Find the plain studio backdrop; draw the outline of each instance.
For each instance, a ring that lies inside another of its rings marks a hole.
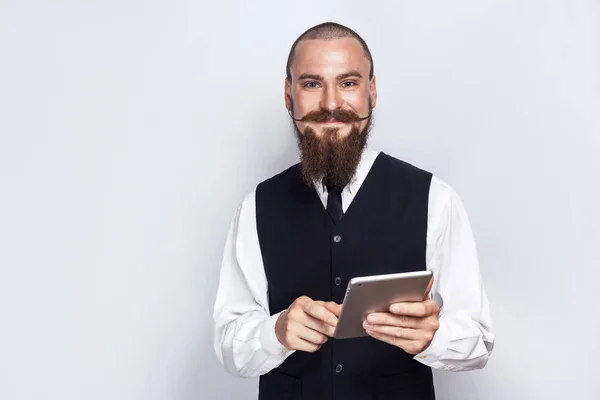
[[[330,19],[348,25],[364,37],[373,52],[379,93],[371,146],[436,173],[455,188],[466,204],[477,242],[498,342],[485,370],[465,373],[435,372],[439,400],[599,399],[600,319],[598,294],[600,229],[598,208],[600,193],[600,3],[592,0],[328,1],[268,1],[102,0],[80,1],[0,0],[0,399],[129,400],[256,399],[258,380],[233,378],[220,367],[212,347],[212,313],[225,237],[235,209],[253,186],[297,161],[296,145],[284,105],[283,88],[286,56],[294,39],[310,26]]]

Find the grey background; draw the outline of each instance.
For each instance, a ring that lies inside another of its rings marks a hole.
[[[254,185],[296,161],[295,145],[283,101],[284,63],[291,43],[304,29],[327,19],[354,27],[366,39],[374,55],[380,95],[371,145],[432,171],[454,186],[466,204],[477,240],[497,338],[495,351],[485,370],[466,373],[435,373],[439,399],[600,399],[598,372],[600,325],[597,294],[599,262],[600,82],[600,6],[598,1],[563,0],[349,1],[132,1],[0,0],[0,399],[182,399],[254,399],[258,381],[232,378],[220,367],[212,349],[212,310],[226,231],[236,206]]]

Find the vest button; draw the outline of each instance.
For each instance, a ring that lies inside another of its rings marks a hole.
[[[342,280],[340,277],[336,277],[334,281],[335,285],[338,286],[341,284]]]
[[[336,374],[337,373],[341,373],[341,372],[343,368],[344,367],[340,364],[338,364],[335,369]]]
[[[333,238],[334,242],[336,243],[340,243],[342,239],[341,236],[337,235],[336,234]]]

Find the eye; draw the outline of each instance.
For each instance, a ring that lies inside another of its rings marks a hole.
[[[305,88],[317,88],[318,86],[318,82],[314,81],[308,81],[310,82],[306,82],[304,85]]]
[[[342,86],[345,88],[350,88],[356,86],[356,82],[350,81],[346,81],[342,83]]]

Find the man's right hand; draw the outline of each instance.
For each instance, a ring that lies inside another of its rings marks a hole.
[[[333,335],[342,306],[334,302],[315,301],[306,296],[301,296],[294,301],[288,309],[281,313],[276,322],[275,329],[276,336],[280,343],[289,350],[296,350],[308,352],[315,352]]]

